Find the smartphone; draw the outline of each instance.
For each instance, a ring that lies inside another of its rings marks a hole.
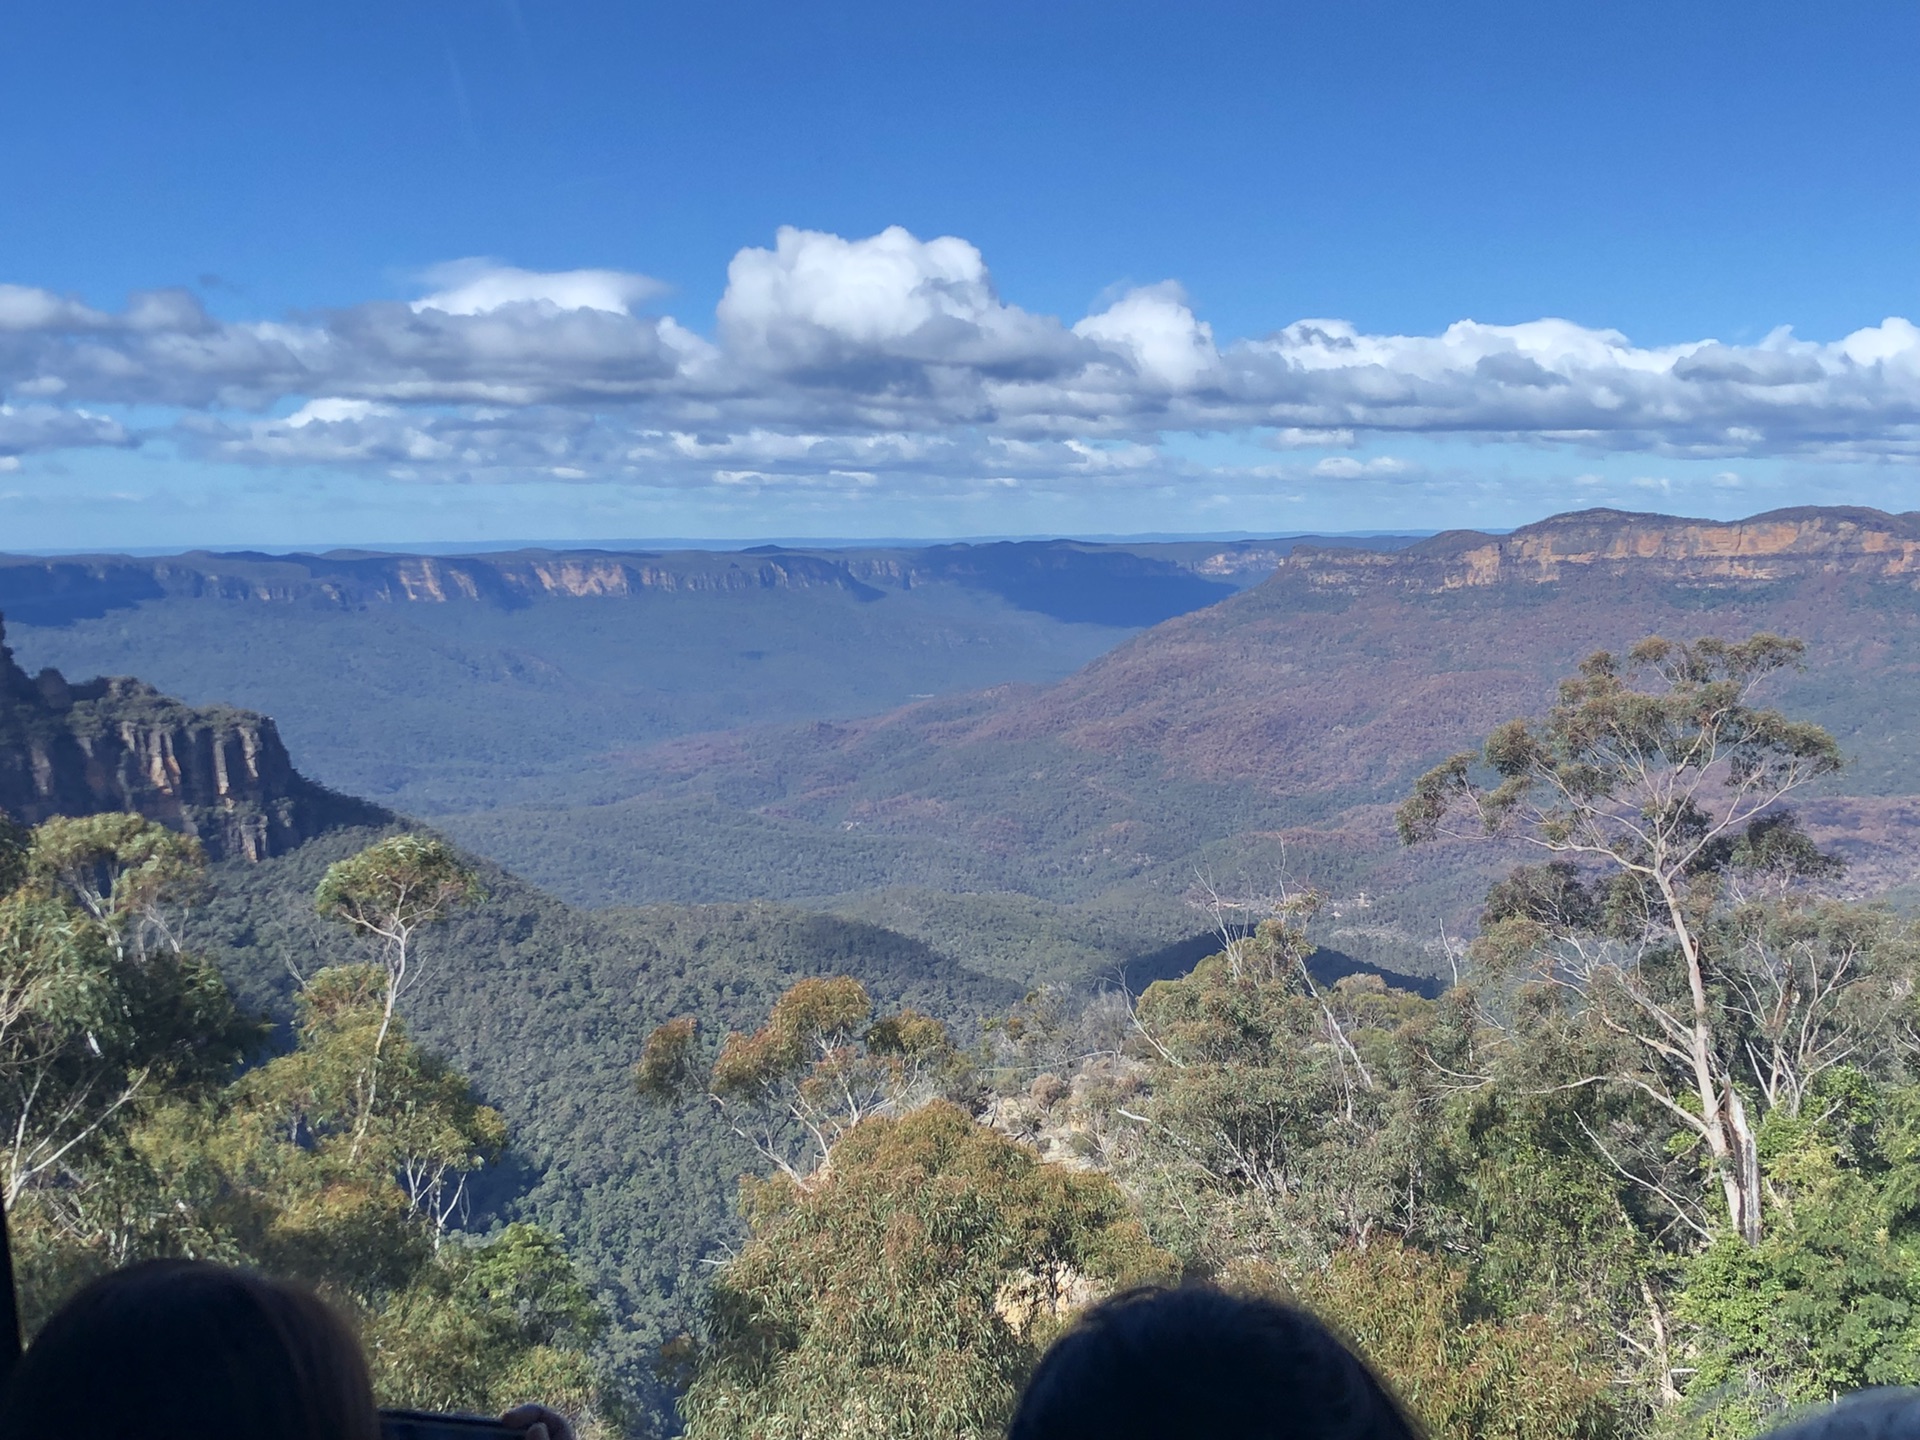
[[[474,1415],[408,1410],[385,1409],[380,1412],[382,1440],[490,1440],[494,1437],[521,1437],[526,1432],[503,1426],[498,1419]]]

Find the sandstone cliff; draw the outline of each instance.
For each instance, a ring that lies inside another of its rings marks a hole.
[[[1432,592],[1501,585],[1553,583],[1591,576],[1693,586],[1743,586],[1822,575],[1888,580],[1920,589],[1920,512],[1895,515],[1863,507],[1796,507],[1727,523],[1598,509],[1556,516],[1499,537],[1471,531],[1449,531],[1392,553],[1301,546],[1278,564],[1275,581],[1302,579],[1316,586],[1349,589],[1364,585]]]
[[[944,583],[1001,593],[1023,608],[1047,609],[1064,594],[1080,609],[1100,590],[1153,599],[1147,618],[1130,617],[1108,623],[1146,624],[1223,597],[1264,577],[1293,542],[1185,542],[1129,548],[1059,540],[817,550],[764,546],[738,552],[538,549],[467,556],[429,556],[351,551],[277,555],[254,552],[197,552],[171,557],[0,555],[0,608],[23,625],[58,625],[153,601],[191,599],[336,609],[415,604],[479,603],[506,610],[545,600],[766,591],[836,591],[867,601],[928,584]]]
[[[613,596],[658,592],[831,588],[876,595],[839,560],[792,552],[727,555],[528,551],[494,556],[447,557],[339,552],[324,555],[199,552],[150,560],[120,556],[0,557],[0,598],[21,622],[89,614],[163,598],[199,598],[276,603],[305,603],[327,608],[414,602],[486,601],[509,607],[539,598]]]
[[[75,685],[50,668],[31,678],[15,663],[11,651],[0,642],[0,810],[30,825],[54,816],[133,810],[200,839],[212,857],[257,860],[287,850],[327,828],[344,823],[379,823],[389,817],[379,808],[326,791],[295,771],[271,718],[226,707],[192,708],[133,678],[99,678]]]

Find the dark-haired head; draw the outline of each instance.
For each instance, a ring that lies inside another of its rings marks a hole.
[[[1025,1388],[1009,1431],[1009,1440],[1161,1440],[1185,1434],[1224,1440],[1417,1440],[1419,1432],[1368,1365],[1309,1313],[1271,1300],[1237,1297],[1206,1287],[1130,1292],[1094,1308],[1047,1352]]]
[[[216,1265],[185,1261],[154,1261],[113,1273],[83,1288],[46,1323],[21,1361],[0,1401],[0,1435],[53,1434],[72,1440],[203,1440],[213,1437],[272,1437],[276,1440],[377,1440],[379,1425],[363,1355],[351,1330],[326,1304],[307,1291]]]
[[[1769,1432],[1761,1440],[1920,1440],[1920,1388],[1890,1387],[1860,1392],[1799,1417],[1794,1423]]]

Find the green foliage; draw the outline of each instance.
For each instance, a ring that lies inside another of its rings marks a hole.
[[[390,946],[402,945],[418,927],[443,920],[455,906],[477,900],[482,892],[474,872],[445,842],[429,835],[406,833],[384,839],[348,859],[331,864],[314,893],[317,911]]]
[[[1158,982],[1141,995],[1137,1014],[1148,1045],[1151,1090],[1136,1165],[1191,1235],[1183,1248],[1208,1269],[1223,1274],[1250,1253],[1324,1253],[1386,1227],[1403,1231],[1412,1222],[1405,1195],[1430,1140],[1416,1084],[1398,1085],[1405,1063],[1392,1038],[1398,1026],[1418,1014],[1425,1002],[1370,977],[1353,976],[1326,990],[1312,982],[1302,964],[1311,947],[1299,924],[1273,920],[1180,980]]]
[[[1495,730],[1478,756],[1458,756],[1425,775],[1399,813],[1403,839],[1432,839],[1458,806],[1493,830],[1510,825],[1558,859],[1516,870],[1492,888],[1470,955],[1476,992],[1462,998],[1469,1039],[1447,1071],[1472,1083],[1452,1146],[1457,1196],[1482,1248],[1473,1290],[1497,1305],[1537,1289],[1527,1272],[1545,1264],[1585,1317],[1622,1337],[1621,1371],[1635,1374],[1655,1432],[1723,1440],[1753,1433],[1786,1411],[1868,1385],[1916,1378],[1916,1251],[1899,1170],[1911,1005],[1920,959],[1912,929],[1885,910],[1824,897],[1816,887],[1839,871],[1777,803],[1795,787],[1839,769],[1839,750],[1823,728],[1750,703],[1756,681],[1802,660],[1803,645],[1762,633],[1743,643],[1643,641],[1623,661],[1600,651],[1566,682],[1546,722],[1513,721]],[[1646,1319],[1633,1324],[1635,1288]],[[1524,1167],[1496,1161],[1517,1150]]]
[[[1418,780],[1396,817],[1406,844],[1434,839],[1457,809],[1473,814],[1488,833],[1510,830],[1561,860],[1544,868],[1518,871],[1492,893],[1475,957],[1484,973],[1530,985],[1512,996],[1521,1023],[1575,1014],[1616,1042],[1576,1084],[1607,1082],[1635,1088],[1666,1110],[1704,1154],[1706,1189],[1717,1189],[1723,1218],[1751,1245],[1761,1239],[1765,1202],[1746,1087],[1756,1082],[1771,1106],[1784,1086],[1790,1103],[1831,1060],[1833,1031],[1846,1029],[1852,955],[1816,945],[1797,969],[1789,922],[1752,924],[1741,880],[1757,874],[1781,886],[1836,870],[1778,806],[1792,791],[1841,769],[1840,747],[1822,727],[1752,703],[1756,684],[1803,659],[1805,644],[1763,632],[1735,644],[1709,636],[1686,645],[1651,636],[1635,645],[1623,663],[1608,651],[1595,652],[1559,688],[1558,702],[1542,722],[1514,719],[1494,729],[1477,758],[1492,780],[1476,779],[1474,755],[1456,755]],[[1711,1223],[1687,1194],[1702,1187],[1644,1175],[1640,1178],[1702,1235]],[[1770,1029],[1762,1060],[1748,1031]]]
[[[1591,1440],[1618,1434],[1621,1419],[1604,1353],[1558,1318],[1534,1313],[1499,1319],[1474,1313],[1466,1268],[1397,1241],[1382,1240],[1363,1248],[1348,1246],[1335,1253],[1326,1266],[1301,1270],[1280,1290],[1328,1319],[1389,1377],[1404,1400],[1437,1440]]]
[[[1090,1296],[1169,1275],[1172,1258],[1154,1248],[1111,1180],[1043,1164],[1028,1150],[980,1125],[951,1104],[937,1101],[897,1116],[869,1116],[840,1137],[827,1164],[805,1180],[782,1176],[745,1187],[749,1238],[715,1279],[704,1338],[692,1355],[693,1378],[681,1404],[690,1440],[737,1436],[817,1437],[870,1434],[904,1437],[986,1437],[1000,1433],[1025,1374],[1067,1314]]]
[[[1684,645],[1651,636],[1632,647],[1624,663],[1607,651],[1594,652],[1559,688],[1558,702],[1540,724],[1517,718],[1494,729],[1478,754],[1457,754],[1421,777],[1396,817],[1401,836],[1409,844],[1434,838],[1457,803],[1467,805],[1491,832],[1516,820],[1530,827],[1551,846],[1576,845],[1633,864],[1689,866],[1700,849],[1754,818],[1781,794],[1841,768],[1840,748],[1824,728],[1751,703],[1753,687],[1776,671],[1802,663],[1805,643],[1761,632],[1737,644],[1709,636]],[[1495,776],[1492,786],[1478,785],[1470,775],[1477,760]],[[1709,784],[1728,792],[1718,811],[1705,798]]]
[[[1911,1208],[1910,1173],[1900,1161],[1912,1147],[1912,1090],[1878,1087],[1857,1070],[1835,1071],[1821,1086],[1819,1116],[1772,1116],[1764,1133],[1768,1181],[1780,1197],[1779,1218],[1757,1248],[1723,1236],[1690,1261],[1676,1310],[1695,1330],[1695,1370],[1669,1429],[1712,1440],[1751,1434],[1783,1413],[1870,1386],[1920,1384],[1920,1216]]]
[[[93,1164],[112,1151],[117,1134],[148,1102],[166,1093],[201,1094],[220,1081],[260,1035],[236,1013],[214,968],[179,947],[162,908],[190,892],[202,865],[197,846],[135,816],[53,820],[32,833],[11,869],[16,884],[0,898],[0,1130],[5,1202],[11,1207],[30,1191],[44,1192],[50,1205],[65,1209],[85,1202]]]
[[[737,1178],[762,1162],[702,1097],[666,1104],[635,1104],[635,1066],[648,1033],[675,1016],[697,1017],[697,1032],[712,1039],[758,1027],[784,989],[803,976],[853,975],[890,1014],[902,1008],[951,1019],[960,1033],[1019,998],[1014,986],[963,969],[932,948],[877,927],[777,906],[673,907],[590,913],[570,909],[497,869],[483,869],[486,897],[422,932],[416,942],[423,983],[405,1002],[406,1031],[448,1060],[505,1119],[513,1142],[501,1165],[469,1178],[475,1225],[524,1218],[560,1235],[611,1318],[596,1352],[635,1409],[660,1414],[671,1403],[652,1368],[660,1344],[693,1323],[712,1267],[706,1261],[738,1238]],[[337,956],[334,927],[316,925],[311,896],[328,866],[385,837],[375,832],[343,830],[258,865],[218,865],[209,899],[192,917],[195,942],[218,951],[238,994],[291,1023],[295,1013],[294,973],[313,975]],[[703,1077],[714,1052],[708,1046],[687,1078]]]
[[[1394,1382],[1438,1437],[1560,1437],[1616,1434],[1635,1407],[1617,1388],[1618,1356],[1601,1337],[1615,1333],[1637,1258],[1614,1193],[1586,1150],[1568,1145],[1549,1109],[1475,1075],[1480,1027],[1470,998],[1457,993],[1435,1003],[1361,975],[1320,988],[1303,963],[1311,945],[1298,918],[1272,920],[1180,979],[1151,986],[1136,1006],[1137,1034],[1109,1078],[1060,1085],[1051,1124],[1096,1125],[1100,1108],[1130,1124],[1109,1148],[1114,1172],[1136,1199],[1151,1233],[1193,1270],[1232,1286],[1281,1293],[1311,1306],[1352,1337]]]
[[[367,1322],[365,1336],[378,1389],[387,1403],[421,1409],[457,1409],[495,1415],[534,1399],[568,1413],[591,1417],[607,1408],[604,1384],[591,1352],[606,1320],[555,1237],[533,1225],[515,1223],[484,1243],[447,1245]]]
[[[798,979],[775,1002],[764,1025],[750,1033],[730,1032],[705,1072],[695,1059],[696,1017],[680,1017],[656,1028],[646,1041],[635,1075],[636,1089],[651,1100],[669,1100],[704,1080],[706,1096],[739,1136],[792,1178],[825,1163],[841,1136],[872,1114],[895,1113],[964,1082],[967,1067],[941,1022],[910,1009],[871,1022],[873,1004],[864,986],[847,975]],[[806,1138],[798,1153],[782,1142],[794,1132]]]
[[[730,1033],[713,1065],[712,1082],[716,1094],[723,1096],[757,1097],[809,1064],[828,1062],[850,1050],[872,1014],[872,1003],[863,986],[848,977],[824,977],[799,980],[776,1002],[765,1025],[751,1034]]]
[[[198,842],[134,814],[109,813],[80,817],[54,817],[35,829],[27,855],[27,872],[46,888],[64,893],[80,905],[116,939],[129,928],[136,933],[119,944],[139,946],[161,920],[160,907],[182,905],[196,898],[207,860]]]
[[[555,1238],[528,1225],[473,1244],[453,1233],[467,1180],[505,1150],[505,1123],[441,1057],[417,1047],[390,1008],[387,970],[363,965],[320,970],[299,993],[292,1047],[246,1071],[235,1067],[262,1032],[239,1019],[215,968],[178,946],[179,918],[168,909],[200,892],[199,847],[134,816],[50,821],[31,834],[11,892],[0,897],[0,993],[7,997],[0,1033],[0,1119],[10,1137],[7,1198],[30,1330],[86,1277],[147,1256],[190,1254],[253,1267],[315,1285],[361,1320],[383,1400],[499,1410],[533,1394],[592,1416],[603,1407],[600,1367],[592,1355],[600,1314]],[[378,1057],[383,1082],[376,1096],[367,1082]]]

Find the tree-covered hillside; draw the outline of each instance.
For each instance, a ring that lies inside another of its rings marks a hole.
[[[133,813],[54,817],[29,830],[0,821],[0,1193],[11,1237],[8,1316],[17,1294],[26,1339],[86,1280],[143,1260],[186,1257],[254,1268],[316,1289],[358,1328],[381,1404],[501,1412],[531,1392],[577,1415],[584,1440],[610,1435],[625,1410],[594,1351],[607,1317],[552,1232],[521,1222],[481,1235],[462,1229],[469,1181],[500,1154],[508,1135],[498,1111],[477,1101],[467,1078],[415,1039],[402,1012],[413,935],[475,896],[474,875],[442,841],[397,834],[327,869],[312,900],[338,933],[377,935],[379,943],[306,973],[293,996],[288,1032],[277,1037],[239,1006],[207,953],[182,942],[181,916],[205,897],[206,854],[197,841]]]
[[[862,910],[875,894],[901,888],[996,894],[1000,911],[1038,903],[1035,957],[1062,953],[1043,933],[1084,917],[1107,921],[1106,954],[1139,953],[1179,937],[1195,880],[1267,888],[1282,874],[1335,896],[1326,942],[1397,969],[1439,971],[1441,932],[1458,933],[1507,857],[1488,847],[1441,854],[1402,851],[1393,840],[1392,804],[1414,776],[1504,715],[1539,707],[1572,657],[1632,634],[1739,635],[1766,628],[1808,640],[1805,668],[1773,677],[1773,698],[1829,727],[1848,754],[1848,767],[1803,804],[1810,828],[1847,851],[1861,886],[1876,891],[1911,881],[1920,866],[1900,837],[1915,779],[1906,719],[1920,706],[1920,596],[1897,560],[1900,537],[1888,532],[1887,549],[1842,556],[1791,553],[1743,562],[1753,574],[1691,573],[1657,559],[1459,584],[1455,551],[1428,541],[1399,555],[1294,561],[1265,583],[1218,605],[1161,623],[1056,684],[938,697],[868,719],[687,737],[614,759],[600,778],[610,804],[512,807],[450,820],[451,833],[581,904],[648,898],[755,895]],[[1849,571],[1841,565],[1880,555],[1882,571]],[[1590,548],[1596,522],[1566,522]],[[1560,521],[1533,527],[1546,545]]]
[[[1422,850],[1492,831],[1525,840],[1535,855],[1489,888],[1451,988],[1431,999],[1359,974],[1328,983],[1312,966],[1310,920],[1327,898],[1306,890],[1273,896],[1264,919],[1186,973],[1078,1010],[1038,993],[994,1027],[960,1108],[959,1058],[922,1016],[880,1017],[850,980],[795,985],[753,1032],[707,1047],[692,1021],[668,1021],[648,1038],[641,1074],[649,1093],[703,1089],[723,1111],[804,1119],[800,1145],[763,1147],[763,1180],[745,1190],[748,1239],[716,1273],[700,1327],[677,1348],[689,1435],[705,1440],[862,1433],[989,1440],[1002,1432],[1023,1372],[1078,1308],[1140,1279],[1173,1275],[1311,1307],[1360,1347],[1438,1440],[1744,1440],[1799,1410],[1864,1387],[1920,1381],[1920,1217],[1913,1181],[1920,1093],[1913,1061],[1920,945],[1913,922],[1836,893],[1842,865],[1811,842],[1789,807],[1841,759],[1825,729],[1762,701],[1763,683],[1802,655],[1800,642],[1765,633],[1594,653],[1563,679],[1545,715],[1509,718],[1410,785],[1395,818],[1402,842]]]
[[[647,1031],[673,1015],[693,1013],[718,1030],[747,1025],[796,977],[853,974],[880,996],[944,1017],[964,1035],[1017,1000],[1021,987],[960,967],[929,946],[874,926],[770,905],[651,908],[591,914],[571,909],[495,868],[481,866],[485,897],[420,939],[419,976],[404,1004],[413,1033],[471,1078],[479,1095],[505,1118],[514,1147],[503,1165],[476,1184],[483,1215],[535,1218],[558,1234],[616,1313],[610,1343],[624,1383],[646,1391],[653,1347],[688,1322],[702,1262],[736,1233],[735,1183],[754,1157],[699,1104],[664,1112],[638,1103],[631,1075]],[[329,865],[354,853],[383,832],[342,829],[264,864],[217,866],[212,895],[194,918],[192,938],[217,958],[243,1003],[286,1018],[297,980],[340,954],[340,937],[314,911],[312,893]]]
[[[1445,990],[1315,946],[1367,931],[1403,894],[1237,885],[1200,868],[1176,903],[1215,937],[1123,953],[1155,920],[1123,884],[1078,901],[1072,866],[1037,867],[996,893],[889,886],[833,899],[841,914],[758,901],[577,910],[411,826],[337,828],[282,854],[202,870],[197,844],[136,815],[93,815],[0,834],[0,979],[22,1003],[1,1029],[6,1182],[38,1303],[78,1276],[149,1253],[214,1254],[316,1279],[355,1313],[389,1397],[497,1406],[507,1380],[543,1385],[612,1423],[677,1412],[698,1438],[872,1427],[903,1435],[991,1437],[1044,1344],[1089,1300],[1142,1279],[1192,1278],[1311,1304],[1360,1341],[1443,1439],[1737,1440],[1781,1410],[1866,1384],[1919,1380],[1914,1040],[1920,945],[1909,922],[1857,895],[1876,886],[1819,844],[1848,814],[1829,793],[1846,748],[1816,721],[1836,674],[1805,641],[1765,634],[1659,640],[1562,666],[1550,702],[1486,716],[1465,747],[1397,787],[1394,860],[1434,887],[1497,870],[1445,957]],[[1241,797],[1240,817],[1286,801],[1246,773],[1167,782],[1124,766],[1087,780],[1065,808],[1031,783],[1008,820],[1058,847],[1127,794]],[[945,781],[1008,717],[992,696],[937,706],[948,727],[844,726],[845,751]],[[1160,821],[1212,854],[1204,804]],[[1081,874],[1125,874],[1113,848],[1080,855]],[[1073,986],[1100,971],[1125,970],[1136,991]],[[807,797],[866,782],[853,764]]]

